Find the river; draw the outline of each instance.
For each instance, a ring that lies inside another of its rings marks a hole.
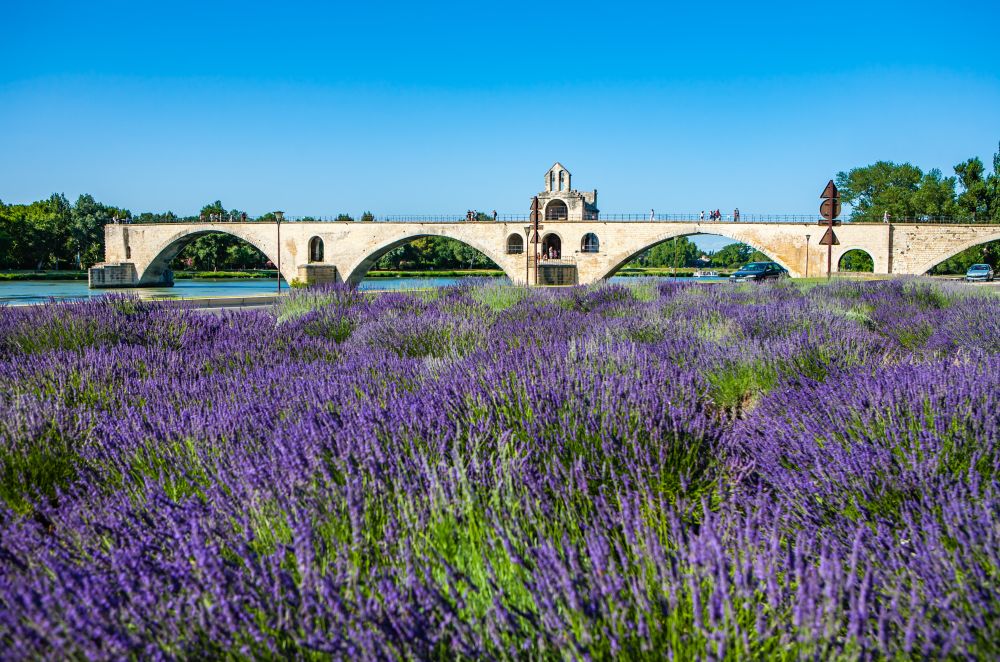
[[[275,293],[275,281],[260,279],[208,279],[202,280],[184,279],[176,281],[174,287],[117,289],[88,289],[86,281],[59,281],[49,280],[0,282],[0,304],[14,305],[43,303],[53,300],[79,300],[111,293],[122,293],[133,294],[143,298],[190,298],[232,296],[249,296]],[[362,282],[358,289],[373,291],[383,291],[440,287],[458,284],[468,279],[459,277],[433,277],[420,278],[369,278]],[[628,280],[628,278],[613,277],[612,281]],[[668,276],[656,280],[671,280]],[[505,277],[497,282],[509,282]],[[282,290],[288,291],[283,281]],[[691,281],[690,277],[678,280]]]

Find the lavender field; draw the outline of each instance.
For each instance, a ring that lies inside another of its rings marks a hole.
[[[529,658],[764,659],[997,658],[1000,647],[1000,297],[916,280],[821,285],[708,286],[648,282],[544,292],[481,284],[423,293],[371,295],[344,288],[298,292],[277,311],[207,314],[117,297],[76,304],[0,310],[0,659],[265,657],[378,659]]]

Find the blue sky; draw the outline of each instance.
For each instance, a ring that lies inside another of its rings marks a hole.
[[[945,171],[971,155],[990,161],[1000,139],[1000,51],[995,42],[1000,10],[997,2],[739,3],[423,3],[65,3],[4,0],[0,65],[0,200],[20,203],[61,191],[72,199],[82,192],[131,209],[191,213],[213,199],[254,214],[280,207],[291,214],[379,213],[462,213],[469,208],[522,213],[551,163],[558,160],[572,170],[577,188],[597,188],[602,212],[693,211],[718,207],[727,212],[812,213],[822,187],[837,171],[887,158]]]

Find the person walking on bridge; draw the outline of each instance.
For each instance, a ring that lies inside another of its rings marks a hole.
[[[496,210],[495,209],[492,211],[493,221],[496,222],[498,218],[498,214]]]
[[[738,208],[735,208],[734,211],[733,216],[734,222],[739,222],[740,220],[740,212]]]
[[[890,221],[890,215],[888,211],[889,210],[885,210],[883,216],[883,223],[889,223]]]

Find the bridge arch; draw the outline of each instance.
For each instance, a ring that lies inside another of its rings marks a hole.
[[[998,229],[990,234],[967,241],[957,245],[949,246],[947,250],[943,252],[938,256],[924,263],[913,272],[920,275],[926,274],[937,265],[949,259],[970,248],[1000,240],[1000,226]]]
[[[381,243],[371,250],[346,271],[347,275],[344,281],[352,285],[357,285],[363,280],[365,275],[378,261],[382,257],[390,251],[422,237],[436,236],[450,239],[466,245],[482,253],[501,269],[508,278],[513,282],[517,274],[512,273],[509,261],[503,258],[512,256],[501,255],[501,251],[506,248],[506,244],[494,247],[487,246],[476,239],[462,238],[454,235],[443,229],[425,227],[418,231],[408,232]]]
[[[872,262],[872,269],[868,272],[874,272],[875,260],[869,249],[861,246],[848,246],[846,247],[840,247],[839,253],[834,256],[833,262],[836,266],[836,271],[839,272],[851,273],[841,267],[844,258],[846,257],[851,253],[862,253]]]
[[[686,229],[662,234],[647,242],[637,249],[631,248],[626,251],[619,252],[612,256],[610,260],[611,267],[600,276],[601,279],[606,279],[612,276],[627,264],[635,259],[644,252],[658,245],[676,238],[701,235],[712,236],[720,236],[731,240],[735,243],[742,243],[763,254],[786,269],[791,273],[795,273],[786,262],[775,256],[775,252],[760,244],[737,233],[730,232],[729,228],[713,227],[711,232],[692,232]]]
[[[277,262],[276,245],[268,244],[252,233],[244,232],[237,228],[228,228],[223,226],[214,225],[210,226],[195,226],[184,229],[170,235],[147,252],[152,256],[145,265],[137,264],[141,269],[139,273],[139,285],[154,285],[164,282],[164,277],[172,260],[192,241],[198,237],[210,234],[224,234],[233,236],[253,246],[276,266]],[[294,278],[290,259],[283,266],[282,275],[288,283]]]

